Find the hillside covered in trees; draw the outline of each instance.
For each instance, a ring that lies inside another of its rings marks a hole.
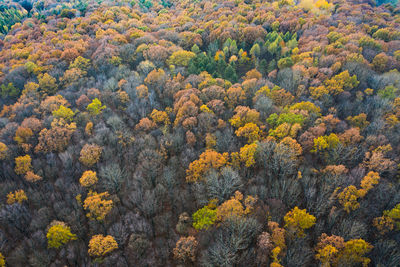
[[[0,1],[0,266],[249,266],[293,267],[306,266],[361,266],[400,267],[400,10],[395,5],[359,0],[285,0],[273,1],[251,0],[144,0],[121,1],[83,0],[65,1],[40,0],[14,2]]]

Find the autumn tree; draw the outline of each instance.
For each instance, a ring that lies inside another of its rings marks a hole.
[[[102,151],[102,147],[99,146],[95,144],[85,144],[80,153],[79,161],[86,166],[90,167],[97,163],[99,161]]]
[[[55,93],[57,90],[57,86],[56,79],[47,73],[44,74],[39,76],[38,79],[38,83],[41,90],[50,95]]]
[[[368,266],[371,260],[364,255],[368,253],[372,250],[373,246],[364,240],[362,239],[354,239],[346,242],[343,250],[340,256],[340,262],[346,263],[349,264],[355,264],[362,263],[363,266],[366,267]]]
[[[42,178],[40,175],[38,175],[31,171],[27,171],[29,172],[26,172],[25,177],[24,175],[25,180],[29,182],[34,183],[43,179]]]
[[[319,152],[323,152],[327,150],[335,148],[339,143],[340,141],[336,134],[332,133],[328,136],[321,136],[315,139],[314,140],[314,145],[312,150],[310,151],[315,153]]]
[[[24,190],[20,189],[13,192],[9,192],[7,195],[7,204],[11,205],[12,204],[17,203],[22,204],[23,201],[27,201],[28,199]]]
[[[243,147],[241,147],[239,153],[232,153],[232,156],[233,160],[237,158],[238,161],[244,163],[246,167],[250,167],[254,165],[256,163],[255,158],[256,160],[257,147],[258,147],[257,143],[253,143],[251,144],[247,144]]]
[[[87,213],[87,217],[91,219],[94,219],[99,221],[103,221],[108,213],[110,212],[113,207],[113,201],[109,198],[110,196],[108,192],[99,193],[90,191],[87,196],[83,204],[84,208],[90,212]]]
[[[48,245],[49,248],[59,248],[65,244],[73,240],[74,240],[78,239],[76,235],[71,233],[71,230],[69,226],[68,226],[63,222],[57,221],[53,221],[49,226],[46,236],[47,237]]]
[[[240,217],[241,217],[253,211],[254,205],[257,199],[251,196],[247,196],[246,199],[243,199],[243,194],[238,191],[236,191],[234,195],[231,199],[224,202],[219,206],[217,208],[217,215],[216,219],[219,221],[223,221],[233,216]]]
[[[320,237],[317,245],[315,248],[316,253],[315,258],[320,261],[322,265],[328,267],[332,265],[337,265],[340,256],[340,252],[342,251],[345,246],[345,242],[343,238],[339,236],[331,235],[333,236],[328,236],[327,234],[323,233]]]
[[[342,192],[338,194],[339,203],[343,206],[347,213],[350,213],[350,211],[358,209],[360,205],[358,201],[358,199],[360,196],[358,189],[355,186],[351,185],[347,187],[342,191]]]
[[[393,209],[384,211],[382,216],[380,217],[374,218],[373,223],[374,226],[378,229],[381,234],[384,234],[391,231],[395,229],[395,230],[399,231],[400,229],[400,204],[397,204]]]
[[[90,256],[94,257],[99,258],[103,257],[116,249],[118,249],[118,244],[115,240],[113,236],[109,235],[105,236],[101,235],[93,235],[89,242],[89,247],[88,252]]]
[[[72,136],[76,129],[76,124],[72,122],[73,123],[68,123],[63,119],[54,119],[51,124],[51,129],[43,129],[39,134],[39,139],[38,137],[39,142],[35,149],[35,153],[42,152],[46,153],[55,151],[60,152],[66,149]]]
[[[207,172],[212,169],[219,170],[227,164],[228,160],[228,153],[221,154],[213,150],[207,150],[201,154],[198,160],[196,160],[190,163],[189,167],[186,171],[186,181],[190,182],[194,182],[200,179],[202,179]]]
[[[193,222],[193,226],[196,230],[207,229],[211,226],[216,222],[217,215],[216,206],[216,200],[213,200],[209,202],[209,204],[198,210],[192,215]]]
[[[61,118],[68,122],[71,122],[75,114],[71,109],[66,107],[62,105],[60,105],[58,109],[53,111],[53,113],[52,113],[55,118]]]
[[[16,163],[15,169],[15,173],[19,175],[21,175],[25,174],[32,169],[31,162],[31,157],[28,155],[24,155],[26,156],[22,156],[15,158],[15,165]]]
[[[196,56],[196,54],[192,52],[183,50],[178,50],[171,55],[167,61],[168,66],[169,65],[182,66],[188,66],[189,61]]]
[[[7,145],[2,142],[0,142],[0,160],[2,160],[6,159],[6,158],[8,154],[8,149]]]
[[[355,75],[351,76],[350,75],[348,71],[346,70],[328,80],[325,81],[325,85],[330,94],[335,95],[342,93],[345,90],[350,90],[357,86],[358,86],[359,82],[356,76]]]
[[[173,255],[176,260],[183,262],[193,262],[195,261],[196,251],[198,244],[197,240],[193,236],[190,236],[186,237],[182,237],[177,241],[176,246],[173,250]]]
[[[259,119],[260,115],[259,112],[254,109],[250,109],[249,107],[241,106],[239,106],[234,109],[235,115],[229,120],[232,126],[238,128],[243,126],[247,123],[253,123],[255,124],[259,123]]]
[[[254,141],[258,141],[260,138],[260,131],[259,127],[256,124],[252,123],[248,123],[243,126],[239,128],[235,132],[238,137],[245,137],[249,143],[253,143]]]
[[[315,224],[316,218],[312,215],[306,212],[306,209],[301,210],[296,206],[284,216],[285,225],[285,229],[286,228],[294,233],[299,237],[301,237],[305,236],[304,231],[306,229],[310,228]]]
[[[88,170],[83,173],[79,181],[82,187],[88,187],[92,186],[97,183],[98,179],[96,173],[96,172]]]
[[[102,110],[106,108],[106,106],[102,105],[101,101],[97,98],[94,98],[91,103],[87,106],[87,110],[92,116],[96,116],[100,114]]]

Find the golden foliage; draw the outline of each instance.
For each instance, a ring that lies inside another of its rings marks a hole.
[[[24,190],[20,189],[13,192],[9,192],[7,195],[7,204],[11,205],[17,202],[20,204],[22,204],[23,201],[27,201],[28,199],[26,195]]]
[[[16,158],[15,159],[15,165],[16,163],[15,169],[15,173],[19,175],[21,175],[25,174],[29,171],[30,171],[32,167],[31,164],[31,157],[28,155],[24,155],[26,156],[20,156]]]
[[[112,236],[110,235],[105,236],[101,235],[94,235],[96,236],[92,236],[91,240],[89,242],[89,247],[88,252],[90,256],[95,257],[102,257],[113,251],[118,248],[118,244]]]
[[[312,215],[306,212],[306,209],[301,210],[296,206],[284,216],[285,225],[285,229],[286,228],[296,233],[298,237],[301,237],[305,235],[303,230],[310,228],[315,224],[316,218]]]
[[[96,172],[88,170],[83,173],[79,181],[82,187],[88,187],[92,186],[98,182],[98,178],[97,177]]]
[[[99,193],[90,191],[87,196],[83,204],[83,207],[87,210],[89,210],[89,213],[87,213],[87,217],[91,219],[94,219],[100,221],[104,220],[106,216],[111,210],[113,207],[113,201],[107,198],[111,197],[110,196],[108,192]]]
[[[221,154],[213,150],[208,149],[200,155],[199,159],[192,162],[189,167],[186,171],[186,181],[191,182],[195,182],[203,178],[203,177],[209,170],[214,169],[218,170],[226,165],[228,160],[228,153]]]
[[[91,166],[92,166],[99,161],[102,151],[102,147],[99,146],[95,144],[85,144],[80,153],[80,156],[79,161],[86,166],[90,167]]]

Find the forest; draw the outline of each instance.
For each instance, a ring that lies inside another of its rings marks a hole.
[[[400,12],[396,1],[344,0],[62,0],[15,1],[0,0],[0,267],[51,266],[128,266],[315,267],[398,267],[400,263]]]

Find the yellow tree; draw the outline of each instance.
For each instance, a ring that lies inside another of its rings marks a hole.
[[[15,158],[15,165],[16,163],[15,169],[15,173],[19,175],[21,175],[26,174],[29,170],[30,172],[32,167],[31,164],[31,157],[28,155],[24,155],[26,156],[22,156]]]
[[[359,189],[359,194],[362,198],[363,197],[367,194],[369,190],[371,190],[374,186],[375,185],[379,183],[380,177],[378,173],[376,172],[371,171],[362,179],[361,184],[361,189]]]
[[[8,148],[4,143],[0,142],[0,160],[4,160],[7,156],[8,154]]]
[[[363,266],[366,267],[370,264],[370,259],[366,257],[363,256],[368,253],[372,250],[373,246],[364,240],[362,239],[354,239],[346,242],[343,250],[340,256],[340,261],[349,264],[353,265],[358,263],[362,263]]]
[[[247,138],[248,142],[251,143],[252,143],[259,140],[260,136],[260,130],[258,126],[254,123],[250,122],[251,123],[247,123],[242,127],[238,128],[235,132],[238,137],[243,137]]]
[[[97,183],[98,182],[98,178],[97,177],[96,172],[88,170],[83,173],[79,181],[81,185],[81,186],[85,187],[89,187]]]
[[[89,255],[93,257],[100,258],[104,256],[118,248],[118,244],[112,236],[110,235],[105,236],[101,235],[94,235],[96,236],[92,236],[91,240],[89,242],[89,247],[88,251]]]
[[[229,218],[234,216],[239,217],[241,217],[251,212],[256,201],[256,199],[255,198],[251,196],[247,196],[245,200],[243,206],[243,194],[238,191],[236,191],[234,196],[231,199],[224,202],[217,208],[217,215],[216,219],[219,221],[223,221]]]
[[[66,107],[62,105],[60,105],[60,107],[52,112],[53,116],[57,118],[61,118],[68,122],[71,122],[75,114],[71,109]]]
[[[250,167],[254,165],[256,163],[255,158],[256,153],[257,151],[257,147],[258,147],[257,143],[253,143],[251,144],[246,144],[244,147],[240,148],[239,156],[241,162],[244,162],[246,167]]]
[[[194,182],[198,180],[203,178],[203,177],[209,170],[214,169],[218,170],[226,165],[228,160],[228,153],[221,154],[213,150],[208,149],[200,155],[199,159],[192,162],[189,167],[186,171],[186,181],[190,182]]]
[[[102,148],[99,146],[95,144],[85,144],[80,153],[80,156],[79,161],[86,166],[90,167],[91,166],[92,166],[99,161],[102,152]]]
[[[111,210],[113,207],[113,201],[107,198],[111,197],[110,196],[108,192],[99,193],[90,191],[87,197],[84,202],[83,206],[87,211],[88,209],[89,213],[87,213],[87,217],[91,219],[94,219],[100,221],[104,220],[106,216]]]
[[[351,185],[347,187],[342,191],[342,192],[338,194],[339,203],[343,206],[347,213],[350,213],[350,211],[358,209],[360,205],[358,202],[358,198],[360,197],[359,192],[355,186]]]
[[[6,264],[5,259],[5,258],[1,252],[0,254],[0,267],[5,267],[5,262]]]
[[[94,116],[99,115],[102,111],[102,110],[106,108],[106,106],[102,105],[101,101],[97,98],[94,98],[91,103],[87,106],[87,110],[90,114]]]
[[[25,190],[20,189],[13,192],[9,192],[7,195],[7,204],[11,205],[17,202],[20,204],[22,204],[23,201],[27,201],[28,199],[24,191]]]
[[[43,74],[45,75],[39,75],[38,80],[39,86],[41,89],[42,90],[48,94],[53,94],[56,92],[57,88],[57,86],[56,79],[47,73]]]
[[[171,55],[167,61],[168,66],[169,65],[182,66],[188,66],[189,61],[196,56],[196,54],[192,52],[183,50],[178,50]]]
[[[62,246],[70,241],[78,239],[76,235],[71,233],[71,230],[69,226],[68,226],[63,222],[57,221],[53,221],[50,225],[46,235],[48,242],[48,247],[51,248],[58,248]]]
[[[296,206],[284,216],[285,225],[285,229],[286,228],[297,234],[298,237],[302,237],[306,234],[304,234],[304,230],[310,228],[315,224],[316,218],[312,215],[306,212],[306,209],[301,210]]]
[[[328,90],[330,94],[335,95],[342,93],[345,90],[350,90],[357,86],[360,83],[357,79],[356,75],[350,76],[349,72],[347,70],[325,81],[325,85]]]

